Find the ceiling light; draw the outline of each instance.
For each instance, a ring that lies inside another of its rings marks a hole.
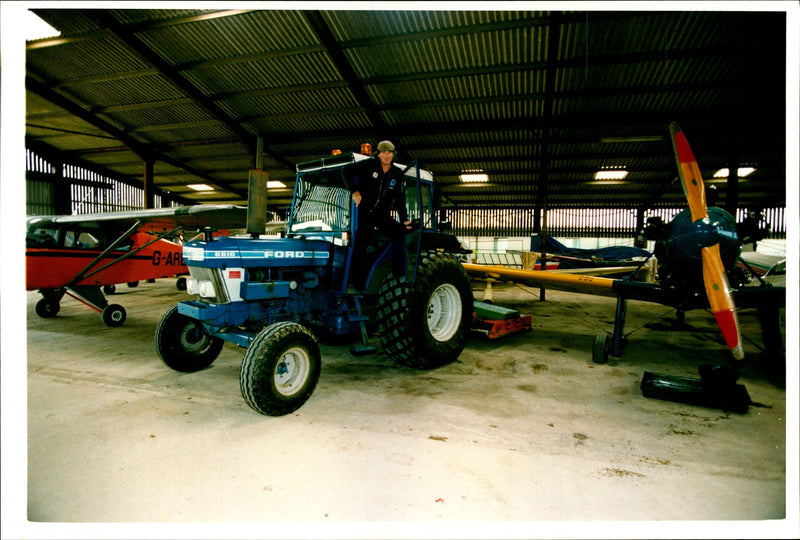
[[[488,175],[481,170],[469,170],[463,172],[460,176],[461,181],[466,183],[487,182],[489,181]]]
[[[753,173],[756,169],[752,167],[742,167],[737,170],[738,178],[743,178]],[[729,168],[722,168],[715,172],[713,176],[716,178],[727,178],[729,175]]]
[[[267,183],[267,188],[270,189],[281,189],[286,188],[286,186],[283,182],[274,180],[269,180]]]
[[[589,185],[595,186],[602,185],[625,185],[631,183],[623,180],[598,180],[591,182],[584,182],[584,184]]]
[[[42,19],[32,11],[26,10],[25,20],[24,25],[26,37],[26,41],[31,41],[60,36],[60,32]]]
[[[654,135],[650,136],[641,136],[619,137],[601,137],[600,140],[601,143],[629,143],[652,142],[659,142],[663,140],[663,136],[659,135]]]
[[[210,186],[206,184],[190,184],[186,186],[192,190],[199,191],[213,191],[214,189]]]
[[[594,178],[596,180],[622,180],[628,175],[628,171],[624,170],[600,170],[595,173]]]

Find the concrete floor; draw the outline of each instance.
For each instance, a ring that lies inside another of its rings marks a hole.
[[[414,522],[425,522],[421,536],[562,537],[681,536],[689,519],[688,536],[793,537],[796,495],[790,488],[787,521],[786,392],[757,359],[762,342],[754,312],[740,312],[747,356],[741,379],[753,400],[770,406],[741,414],[645,398],[639,388],[644,371],[696,377],[700,363],[727,363],[712,316],[702,310],[686,314],[693,331],[665,332],[644,325],[675,316],[666,307],[631,301],[625,331],[633,332],[623,357],[600,366],[591,362],[591,345],[596,333],[613,328],[614,299],[548,291],[546,303],[538,300],[538,290],[513,285],[493,286],[494,302],[533,315],[533,331],[491,342],[476,334],[456,363],[426,373],[393,365],[384,354],[353,358],[346,346],[323,344],[323,371],[314,395],[297,413],[277,418],[259,415],[247,407],[239,392],[238,372],[243,350],[228,344],[210,369],[189,375],[169,370],[156,355],[153,334],[163,312],[186,296],[167,279],[130,289],[121,285],[111,301],[124,305],[129,317],[122,328],[106,328],[96,313],[66,298],[57,319],[39,319],[33,310],[39,294],[27,292],[27,488],[28,538],[48,535],[54,522],[173,522],[269,522],[269,528],[191,528],[192,537],[326,537],[331,536],[406,537],[414,534]],[[126,524],[124,535],[169,537],[186,533],[164,530],[154,535]],[[663,522],[640,530],[642,520]],[[481,300],[483,284],[476,283],[475,297]],[[66,528],[68,538],[83,534]]]

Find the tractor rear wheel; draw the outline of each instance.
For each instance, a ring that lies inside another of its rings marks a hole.
[[[453,255],[442,253],[427,253],[422,256],[415,285],[408,284],[390,275],[383,285],[377,304],[377,314],[381,345],[388,356],[397,363],[420,369],[431,369],[450,363],[457,358],[467,343],[473,314],[473,299],[470,280],[464,268]]]
[[[311,332],[300,324],[292,322],[281,322],[270,325],[259,332],[246,350],[240,370],[240,386],[242,395],[249,406],[260,413],[273,416],[279,416],[291,413],[299,408],[309,399],[315,388],[321,373],[321,357],[319,347]]]
[[[158,354],[165,363],[174,370],[182,372],[195,372],[210,366],[220,353],[224,342],[220,339],[209,335],[200,322],[179,313],[177,305],[166,312],[157,326],[155,339]]]

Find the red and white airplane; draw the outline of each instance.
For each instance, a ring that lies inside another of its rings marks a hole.
[[[36,305],[36,313],[43,318],[55,317],[59,311],[62,298],[67,295],[101,313],[104,323],[112,328],[122,325],[126,317],[125,309],[117,304],[109,304],[104,295],[114,293],[115,284],[126,283],[132,285],[140,281],[189,274],[182,257],[182,233],[190,231],[202,231],[210,236],[214,230],[245,228],[247,207],[230,205],[198,205],[191,206],[64,216],[32,216],[27,219],[26,246],[26,290],[39,290],[43,297]],[[185,288],[185,278],[178,278],[178,289]]]

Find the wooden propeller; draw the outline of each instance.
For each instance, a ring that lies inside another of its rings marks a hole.
[[[735,307],[723,264],[720,256],[719,241],[705,240],[712,245],[704,245],[701,250],[704,285],[711,309],[727,344],[736,360],[742,360],[744,355]],[[706,203],[704,184],[698,164],[685,136],[677,124],[673,123],[669,126],[680,178],[688,203],[693,223],[709,228],[709,218]]]

